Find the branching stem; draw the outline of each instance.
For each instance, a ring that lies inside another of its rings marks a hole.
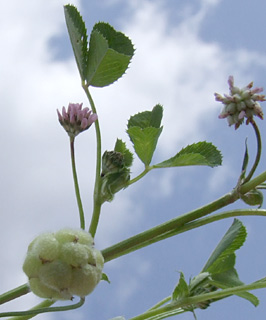
[[[144,170],[137,176],[128,182],[128,185],[130,185],[138,181],[146,175],[149,171],[153,169],[152,165],[150,168],[150,166],[146,166]]]

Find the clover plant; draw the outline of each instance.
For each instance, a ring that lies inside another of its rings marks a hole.
[[[56,111],[59,123],[68,135],[71,154],[72,170],[79,217],[80,229],[65,228],[53,233],[42,233],[29,244],[22,269],[28,277],[29,282],[0,295],[1,304],[31,292],[44,299],[41,303],[30,310],[4,312],[0,313],[0,317],[13,317],[13,319],[29,319],[41,313],[65,311],[81,307],[100,281],[109,281],[108,275],[104,273],[104,265],[110,261],[157,242],[184,232],[227,218],[234,218],[230,227],[216,247],[203,267],[191,279],[182,271],[168,296],[156,303],[148,310],[127,320],[157,320],[189,312],[196,317],[197,309],[210,308],[216,301],[235,295],[245,299],[255,306],[259,304],[258,298],[248,291],[266,287],[266,277],[246,285],[240,280],[235,266],[237,250],[244,244],[247,234],[245,226],[239,219],[240,216],[266,216],[266,210],[262,209],[263,197],[261,190],[265,188],[266,170],[255,177],[255,173],[260,160],[262,144],[259,128],[254,117],[263,118],[263,111],[260,103],[266,100],[261,88],[254,87],[252,82],[243,88],[239,88],[235,85],[233,76],[229,76],[229,93],[222,95],[215,92],[215,99],[224,105],[218,118],[227,119],[229,126],[234,125],[236,130],[245,123],[253,127],[257,142],[257,152],[250,170],[247,170],[249,159],[247,142],[238,180],[234,188],[223,196],[192,211],[183,214],[161,224],[106,248],[99,250],[94,240],[100,220],[102,205],[115,200],[115,195],[139,181],[152,170],[188,166],[207,166],[213,168],[222,165],[222,153],[210,142],[198,141],[173,152],[173,156],[168,159],[162,159],[157,164],[153,161],[158,141],[163,131],[162,120],[164,111],[162,104],[158,104],[129,117],[126,130],[134,150],[134,155],[129,149],[125,142],[118,138],[114,143],[114,150],[101,150],[101,140],[100,119],[92,96],[90,92],[91,87],[103,88],[112,84],[124,75],[136,51],[130,39],[121,32],[116,31],[110,24],[103,22],[96,23],[88,36],[87,30],[81,15],[74,5],[64,5],[64,11],[66,23],[82,85],[89,102],[70,102],[68,106]],[[80,193],[75,160],[75,142],[79,134],[89,134],[95,129],[97,145],[94,192],[92,196],[93,202],[93,212],[85,214]],[[239,200],[243,201],[254,208],[225,211],[219,210]],[[138,157],[143,165],[143,171],[135,177],[132,167],[134,157]],[[69,300],[69,304],[60,305],[60,300]],[[79,297],[78,303],[71,303],[75,296]],[[123,316],[118,316],[112,320],[125,320]]]

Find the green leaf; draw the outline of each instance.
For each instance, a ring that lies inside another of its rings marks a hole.
[[[130,127],[127,131],[128,135],[129,133],[130,138],[134,145],[134,148],[136,153],[140,159],[145,165],[145,166],[149,165],[152,159],[155,149],[157,145],[158,139],[162,131],[162,127],[160,128],[149,127],[142,129],[139,127]]]
[[[245,284],[239,279],[237,272],[234,267],[236,258],[235,251],[241,247],[245,241],[247,235],[246,230],[243,224],[238,219],[234,219],[233,223],[222,239],[219,243],[204,267],[202,271],[205,272],[209,272],[211,275],[211,284],[219,288],[223,289],[241,285]],[[259,302],[256,296],[248,292],[243,292],[236,295],[246,299],[256,306],[257,306]]]
[[[222,157],[220,151],[218,151],[216,147],[212,144],[204,141],[204,142],[195,143],[184,148],[178,153],[173,157],[167,160],[153,166],[155,168],[162,168],[182,166],[200,165],[204,165],[212,167],[216,166],[221,165],[222,161]]]
[[[126,188],[130,179],[130,171],[129,167],[132,165],[133,159],[133,154],[126,148],[126,144],[121,140],[117,139],[115,146],[114,151],[105,151],[102,157],[101,189],[100,200],[102,204],[106,201],[111,201],[114,199],[114,195],[122,189]]]
[[[88,72],[86,78],[88,86],[89,85],[97,87],[103,87],[111,84],[120,78],[125,72],[129,64],[134,53],[134,49],[130,40],[122,33],[117,31],[107,23],[100,22],[95,25],[91,33],[88,56],[89,65],[88,66]]]
[[[247,138],[245,141],[245,151],[243,161],[242,168],[242,172],[244,172],[244,174],[245,174],[249,160],[249,156],[247,142]]]
[[[258,298],[254,295],[249,292],[243,292],[236,295],[247,300],[252,303],[255,307],[259,305],[260,302]]]
[[[192,280],[190,282],[189,287],[190,293],[192,293],[198,288],[203,285],[210,280],[210,276],[209,272],[203,272],[198,275],[192,278]]]
[[[130,179],[130,170],[126,167],[124,167],[121,171],[113,173],[109,173],[103,176],[102,179],[100,198],[101,203],[107,202],[105,201],[111,202],[114,198],[115,193],[116,193],[125,188],[128,186],[128,182]]]
[[[72,5],[65,5],[64,8],[65,18],[68,31],[71,43],[76,61],[80,75],[82,80],[85,80],[87,72],[88,59],[87,46],[88,45],[87,40],[87,31],[83,20],[80,14],[76,8]]]
[[[107,39],[109,47],[119,53],[124,54],[129,56],[133,56],[134,52],[134,49],[130,39],[127,37],[121,32],[116,31],[110,24],[102,22],[101,22],[94,24],[93,30],[97,30],[99,32]]]
[[[110,284],[111,283],[108,277],[105,273],[102,273],[102,277],[101,280],[108,282]]]
[[[162,131],[163,127],[160,127],[163,114],[163,109],[161,105],[157,104],[151,111],[146,111],[142,112],[130,117],[129,121],[127,126],[128,128],[127,132],[134,146],[135,151],[140,159],[146,166],[149,165],[152,159],[154,152],[156,148],[159,137]]]
[[[202,272],[208,272],[212,274],[219,273],[233,267],[235,262],[234,252],[242,246],[245,241],[247,235],[246,230],[243,224],[238,219],[234,219],[233,223],[222,239],[219,243],[203,268]]]
[[[230,288],[231,287],[244,285],[244,284],[239,278],[237,272],[233,267],[232,269],[230,269],[225,272],[213,275],[212,278],[212,284],[222,289]],[[236,295],[239,296],[251,302],[254,306],[258,306],[259,302],[259,299],[254,295],[248,292],[242,292]]]
[[[114,150],[114,151],[119,152],[124,155],[124,164],[126,167],[130,167],[132,165],[133,161],[133,154],[127,149],[126,144],[126,143],[119,139],[117,139],[116,144]]]
[[[176,300],[184,298],[189,296],[189,289],[188,285],[185,280],[184,275],[181,271],[179,281],[172,294],[172,300]]]
[[[153,111],[146,111],[142,112],[130,117],[129,121],[128,122],[128,129],[132,127],[139,127],[143,129],[149,127],[160,128],[162,118],[163,114],[163,107],[159,104],[158,104],[151,110]]]

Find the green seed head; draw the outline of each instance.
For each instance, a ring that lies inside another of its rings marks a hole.
[[[75,295],[83,297],[91,293],[101,279],[102,272],[104,261],[101,252],[93,247],[93,239],[90,234],[82,230],[63,229],[55,233],[46,233],[39,236],[29,245],[27,254],[22,268],[28,277],[31,290],[37,295],[43,298],[48,298],[58,300],[66,300],[70,299]]]

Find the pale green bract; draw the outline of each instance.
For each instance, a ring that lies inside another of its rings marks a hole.
[[[100,251],[94,248],[93,239],[90,234],[82,230],[66,229],[62,229],[55,233],[45,233],[40,235],[31,242],[29,246],[26,258],[23,265],[23,269],[29,279],[30,289],[39,297],[57,300],[69,300],[76,296],[84,297],[92,292],[101,279],[104,260]]]

